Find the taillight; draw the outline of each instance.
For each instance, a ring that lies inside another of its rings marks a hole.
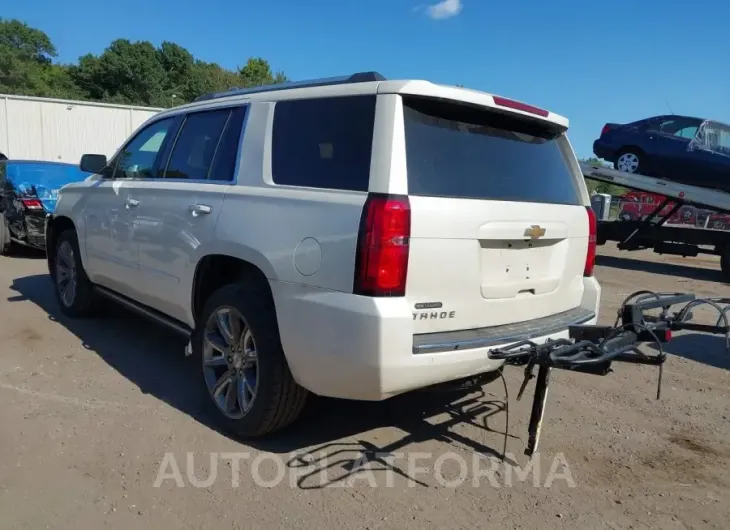
[[[608,132],[609,132],[611,128],[609,125],[610,124],[605,124],[602,129],[601,132],[601,136],[602,136]]]
[[[43,206],[40,200],[36,199],[32,199],[25,198],[21,199],[21,200],[26,209],[33,210],[42,210]]]
[[[584,276],[588,277],[593,275],[593,270],[595,265],[597,242],[597,222],[595,214],[591,207],[586,207],[588,217],[589,231],[588,246],[584,271]]]
[[[408,197],[371,193],[366,200],[360,223],[355,264],[354,293],[367,296],[404,296],[408,264],[411,221],[411,211]]]
[[[496,105],[514,109],[538,115],[543,117],[547,117],[550,113],[548,111],[540,108],[517,101],[497,96],[493,96],[493,99]]]

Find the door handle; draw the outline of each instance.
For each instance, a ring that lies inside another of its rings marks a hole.
[[[193,204],[189,206],[190,213],[195,217],[201,215],[210,214],[212,211],[212,207],[208,205],[200,204]]]
[[[135,199],[129,198],[126,201],[126,208],[129,209],[137,207],[139,205],[139,201]]]

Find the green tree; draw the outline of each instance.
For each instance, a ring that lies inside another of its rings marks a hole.
[[[193,66],[189,75],[185,80],[182,89],[182,99],[185,101],[191,101],[201,95],[206,93],[223,91],[241,85],[241,80],[237,73],[225,69],[215,63],[211,63],[200,61],[196,61]]]
[[[253,87],[287,82],[288,80],[282,72],[273,72],[268,62],[262,58],[257,57],[248,59],[247,64],[238,69],[238,74],[241,79],[241,83],[243,87]]]
[[[17,20],[8,20],[0,18],[0,92],[15,94],[54,97],[68,97],[80,95],[69,76],[68,67],[51,63],[57,55],[56,49],[47,34]]]
[[[289,81],[283,72],[275,72],[267,61],[260,57],[252,57],[240,68],[229,70],[217,64],[198,60],[185,48],[168,40],[157,47],[146,41],[133,42],[127,39],[116,39],[99,55],[87,54],[80,57],[76,64],[59,64],[55,62],[58,52],[47,34],[20,21],[0,19],[0,91],[5,93],[166,107],[191,101],[203,93],[221,91],[236,87],[249,87]]]

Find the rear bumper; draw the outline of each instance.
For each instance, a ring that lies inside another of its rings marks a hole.
[[[585,308],[579,307],[568,311],[542,318],[520,323],[489,327],[479,329],[415,335],[413,345],[413,353],[418,354],[447,352],[467,349],[492,347],[507,343],[533,339],[546,336],[563,331],[572,325],[584,324],[596,318],[596,313],[592,310]]]
[[[593,148],[593,152],[597,157],[608,161],[613,162],[615,153],[614,149],[606,144],[600,139],[594,140]]]
[[[276,306],[282,344],[292,374],[298,383],[318,395],[356,400],[382,400],[408,391],[500,369],[504,362],[488,357],[491,349],[528,338],[539,343],[548,339],[567,338],[569,324],[596,324],[601,289],[595,278],[584,278],[584,297],[579,308],[563,314],[520,324],[461,332],[420,335],[412,335],[412,311],[404,299],[376,299],[273,281],[271,285]]]
[[[30,213],[25,215],[26,239],[27,244],[37,248],[45,250],[47,214],[45,213]]]
[[[10,225],[11,235],[13,239],[21,244],[40,249],[45,251],[45,244],[46,213],[27,212],[23,212],[18,220]]]

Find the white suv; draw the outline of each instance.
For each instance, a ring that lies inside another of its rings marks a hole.
[[[490,94],[418,80],[392,81],[372,72],[346,77],[213,94],[158,114],[142,125],[108,163],[104,155],[84,155],[81,169],[95,173],[89,180],[65,186],[47,226],[48,266],[63,313],[76,317],[93,315],[96,302],[109,298],[190,337],[188,351],[200,365],[201,385],[216,416],[239,436],[257,436],[277,430],[297,418],[308,393],[360,400],[382,400],[407,391],[499,371],[503,362],[490,359],[490,348],[522,340],[566,337],[568,325],[596,323],[601,288],[593,276],[596,226],[584,180],[566,134],[568,120],[551,112]]]

